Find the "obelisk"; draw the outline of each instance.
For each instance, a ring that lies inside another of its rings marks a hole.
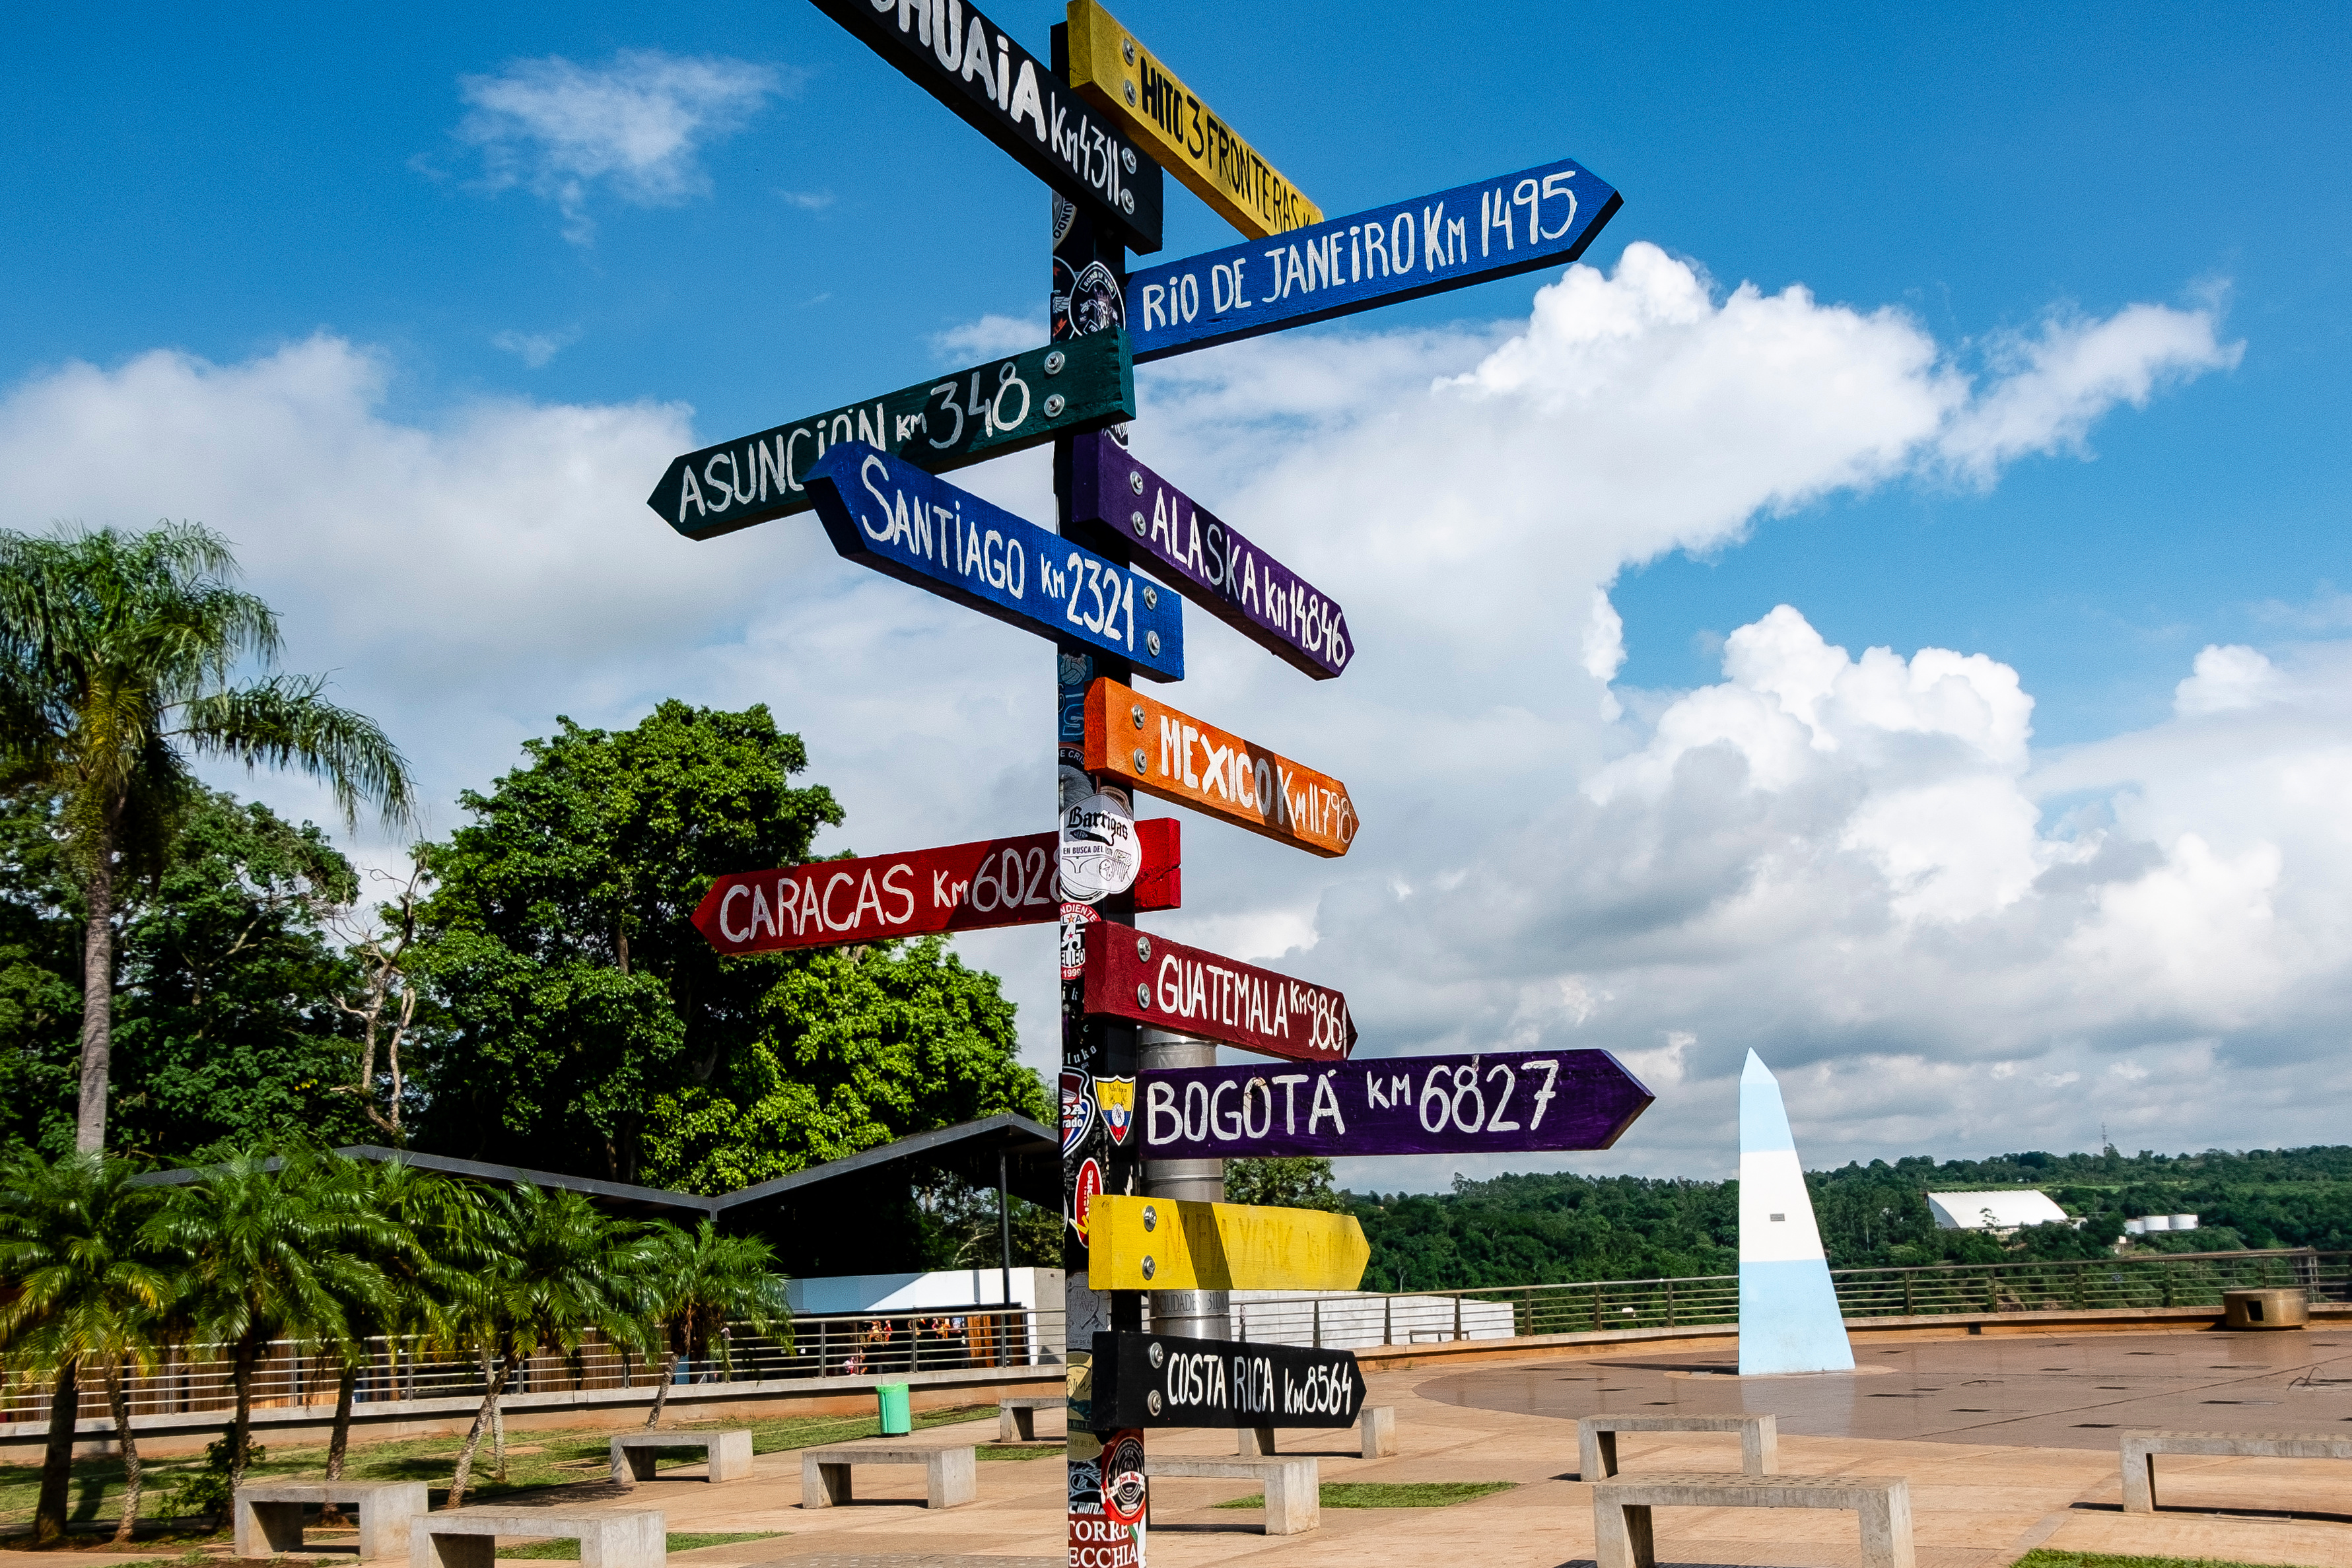
[[[1742,1376],[1853,1370],[1854,1365],[1779,1084],[1752,1050],[1742,1072],[1740,1100],[1738,1370]]]

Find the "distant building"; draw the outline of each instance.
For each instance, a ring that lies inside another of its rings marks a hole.
[[[2073,1218],[2044,1193],[2034,1190],[2003,1190],[1996,1191],[1930,1193],[1926,1196],[1937,1228],[1987,1231],[2002,1237],[2024,1227],[2053,1222],[2067,1223]]]

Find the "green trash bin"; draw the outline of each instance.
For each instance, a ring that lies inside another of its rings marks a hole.
[[[877,1385],[880,1435],[885,1436],[903,1436],[911,1433],[911,1416],[909,1386],[904,1384]]]

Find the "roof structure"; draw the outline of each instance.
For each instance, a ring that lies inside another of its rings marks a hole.
[[[1927,1194],[1931,1213],[1938,1228],[2004,1232],[2029,1226],[2070,1220],[2063,1208],[2040,1190],[2002,1190]]]

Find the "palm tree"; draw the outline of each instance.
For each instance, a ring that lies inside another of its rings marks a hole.
[[[707,1217],[693,1232],[665,1225],[656,1230],[644,1258],[642,1293],[645,1307],[666,1341],[668,1354],[646,1428],[657,1427],[680,1357],[708,1356],[715,1343],[722,1364],[731,1372],[731,1346],[725,1332],[730,1322],[740,1322],[757,1335],[780,1336],[787,1354],[791,1349],[792,1320],[783,1294],[785,1279],[774,1270],[772,1248],[763,1239],[719,1234]]]
[[[236,1404],[230,1433],[229,1485],[241,1482],[249,1450],[251,1397],[257,1372],[273,1340],[339,1343],[350,1335],[345,1302],[375,1302],[389,1291],[383,1271],[364,1254],[392,1251],[399,1242],[396,1228],[379,1217],[339,1197],[316,1156],[298,1152],[280,1160],[249,1151],[206,1168],[175,1192],[149,1226],[149,1233],[174,1257],[176,1306],[203,1341],[222,1346],[229,1361]]]
[[[0,1273],[8,1298],[0,1308],[0,1345],[12,1364],[54,1378],[51,1417],[35,1517],[36,1544],[49,1545],[64,1536],[81,1371],[100,1367],[124,1460],[126,1487],[115,1542],[130,1542],[141,1505],[142,1469],[129,1415],[124,1366],[152,1364],[155,1321],[168,1293],[169,1279],[141,1249],[142,1229],[164,1195],[154,1187],[133,1185],[130,1163],[80,1151],[50,1162],[22,1153],[0,1167]]]
[[[578,1193],[525,1184],[484,1195],[482,1228],[461,1279],[454,1313],[457,1340],[481,1355],[485,1364],[485,1396],[458,1457],[446,1507],[462,1507],[478,1447],[488,1427],[499,1418],[500,1396],[515,1371],[541,1351],[568,1354],[577,1350],[591,1332],[601,1332],[615,1345],[637,1345],[641,1321],[633,1313],[633,1283],[645,1266],[641,1226],[608,1218]]]
[[[247,659],[273,664],[280,648],[277,617],[260,598],[229,586],[236,567],[227,539],[198,525],[167,523],[149,532],[68,531],[37,537],[0,529],[0,779],[14,787],[47,789],[62,801],[70,857],[87,902],[78,1149],[104,1147],[110,1066],[115,894],[118,878],[153,872],[193,787],[191,762],[219,758],[298,769],[329,784],[348,818],[371,800],[392,821],[406,818],[412,786],[401,754],[373,721],[324,699],[324,679],[275,675],[234,685],[231,677]]]

